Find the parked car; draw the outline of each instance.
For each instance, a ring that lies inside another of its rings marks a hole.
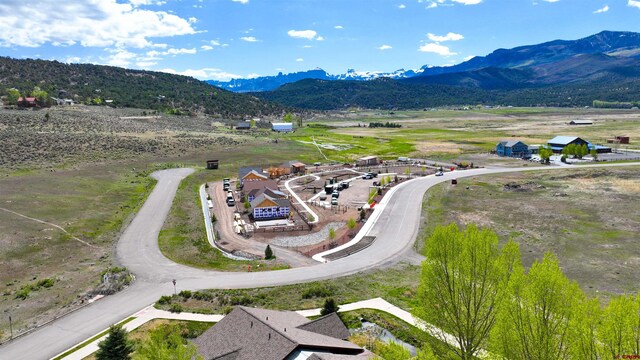
[[[321,201],[325,201],[327,198],[328,197],[324,194],[323,194],[319,196],[319,198]]]
[[[331,205],[338,205],[338,199],[336,198],[332,198],[331,203]]]
[[[439,171],[435,173],[435,176],[443,176],[444,175],[442,171]]]
[[[223,180],[223,184],[230,184],[230,179],[228,178],[224,178]]]
[[[232,198],[228,198],[227,201],[227,205],[230,206],[235,206],[235,200]]]
[[[223,191],[228,191],[230,188],[230,184],[228,183],[224,183],[223,186]]]
[[[377,178],[378,174],[376,173],[367,173],[373,177],[371,178]]]
[[[339,196],[339,192],[336,190],[334,190],[332,194],[332,198],[338,198]]]
[[[312,164],[315,166],[319,166],[323,164],[320,162],[316,162]]]
[[[338,189],[341,190],[349,188],[349,183],[345,181],[339,183]]]

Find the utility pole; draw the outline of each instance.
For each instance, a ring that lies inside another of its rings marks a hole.
[[[172,281],[174,288],[174,295],[177,295],[176,285],[176,281],[174,278]]]
[[[9,315],[10,331],[10,339],[13,339],[12,324],[12,319],[11,315]]]

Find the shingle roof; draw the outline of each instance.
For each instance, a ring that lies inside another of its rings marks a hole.
[[[342,321],[336,313],[332,313],[330,314],[312,321],[306,324],[301,325],[299,328],[316,333],[321,334],[339,339],[344,339],[349,338],[350,334],[347,328],[343,325]]]
[[[501,140],[499,143],[504,145],[506,147],[512,147],[519,143],[521,143],[521,141],[515,140]]]
[[[270,196],[265,193],[263,193],[259,195],[250,203],[252,208],[254,208],[258,206],[266,199],[271,201],[275,203],[280,207],[290,207],[291,205],[290,201],[288,199],[284,198],[279,198]]]
[[[361,348],[349,342],[303,329],[302,326],[311,322],[297,313],[288,311],[277,311],[244,307],[236,307],[232,312],[194,341],[200,354],[207,360],[253,360],[257,359],[266,360],[282,360],[297,349],[313,349],[317,351],[327,351],[340,354],[358,354],[362,352]],[[344,328],[344,324],[340,322],[340,326]]]
[[[241,167],[238,172],[238,178],[241,179],[245,177],[246,175],[252,171],[262,174],[263,169],[259,166],[248,166],[246,167]]]

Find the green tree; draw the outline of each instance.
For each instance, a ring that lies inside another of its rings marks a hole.
[[[578,156],[580,158],[582,158],[588,154],[589,152],[588,148],[586,144],[583,144],[583,145],[579,147]]]
[[[251,208],[251,205],[248,200],[245,200],[243,205],[244,207],[245,213],[248,213]]]
[[[355,228],[357,224],[355,219],[353,218],[349,218],[348,223],[347,221],[347,226],[350,231],[354,231],[352,230],[355,229]]]
[[[516,269],[510,278],[508,290],[501,303],[496,323],[491,334],[492,349],[507,358],[541,360],[569,359],[571,339],[569,328],[574,315],[574,308],[578,301],[583,295],[577,284],[568,280],[561,271],[556,258],[553,254],[547,253],[541,262],[535,261],[526,275],[522,269]]]
[[[50,104],[50,99],[48,93],[45,91],[36,86],[31,93],[31,96],[36,98],[39,105],[44,106],[49,106]]]
[[[18,101],[18,100],[20,97],[21,96],[19,90],[15,89],[16,88],[12,88],[7,90],[7,104],[12,105],[17,105]]]
[[[283,122],[292,123],[294,119],[294,115],[291,113],[287,113],[283,116],[282,120]]]
[[[110,327],[107,338],[98,344],[99,349],[96,353],[96,360],[127,360],[131,358],[130,355],[133,351],[133,344],[129,341],[127,331],[120,325],[114,325]]]
[[[330,240],[334,240],[336,236],[336,234],[335,229],[331,228],[329,228],[329,238]]]
[[[602,345],[598,338],[599,331],[598,328],[603,316],[602,308],[598,299],[587,299],[583,295],[576,304],[574,314],[570,322],[571,352],[571,359],[597,360],[603,358]]]
[[[504,293],[505,285],[512,269],[519,266],[519,253],[516,245],[510,244],[503,256],[498,247],[498,236],[490,230],[481,230],[471,224],[462,232],[455,223],[444,227],[438,227],[425,243],[425,254],[428,260],[423,262],[420,284],[418,291],[419,306],[415,308],[414,315],[445,329],[455,338],[457,346],[449,347],[462,359],[472,359],[480,349],[486,345],[491,330],[496,320],[497,306]],[[443,341],[445,336],[443,332],[440,336]]]
[[[203,360],[203,358],[197,354],[197,349],[194,344],[185,342],[180,335],[179,327],[173,326],[165,326],[151,331],[147,340],[143,342],[133,355],[132,360]]]
[[[598,159],[598,154],[595,148],[590,151],[591,158],[592,157],[596,162]]]
[[[321,314],[322,316],[337,312],[338,312],[339,308],[334,299],[332,298],[327,298],[325,301],[321,310]]]
[[[270,259],[274,258],[274,253],[270,246],[271,245],[267,245],[266,249],[265,250],[265,258],[266,260],[270,260]]]
[[[613,358],[626,354],[640,354],[640,295],[636,297],[629,295],[621,295],[612,299],[604,310],[603,319],[600,329],[600,340],[604,347],[604,352]]]
[[[546,147],[542,146],[539,150],[539,155],[542,161],[545,163],[549,164],[550,162],[550,158],[553,154],[553,152],[551,148]]]

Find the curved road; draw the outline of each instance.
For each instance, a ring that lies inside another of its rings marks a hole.
[[[448,173],[441,177],[430,176],[409,181],[401,185],[387,204],[369,233],[378,238],[371,246],[349,257],[324,264],[271,272],[245,273],[225,273],[196,269],[174,263],[163,256],[159,250],[157,240],[159,232],[169,211],[179,183],[185,177],[192,173],[192,169],[176,169],[159,171],[153,174],[158,183],[132,222],[120,238],[117,248],[117,257],[120,263],[130,269],[138,277],[133,285],[118,294],[107,297],[18,339],[0,347],[0,359],[47,359],[88,338],[154,302],[161,296],[173,292],[172,280],[176,278],[178,291],[182,289],[233,288],[248,288],[291,284],[340,277],[397,262],[410,253],[419,228],[423,195],[432,186],[455,177],[460,178],[479,175],[538,170],[564,170],[568,168],[544,167],[477,169]],[[640,165],[640,163],[595,165],[599,167]],[[592,166],[577,166],[570,169],[588,168]]]

